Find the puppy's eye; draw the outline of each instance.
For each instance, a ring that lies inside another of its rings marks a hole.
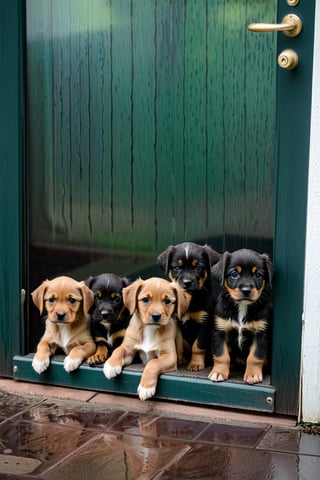
[[[236,270],[234,270],[230,273],[230,277],[233,279],[237,279],[241,276],[240,275]]]
[[[145,304],[149,303],[150,299],[149,301],[149,297],[145,296],[147,297],[144,297],[141,299],[144,304]]]
[[[164,304],[167,305],[171,303],[171,300],[167,298],[166,297],[163,301]]]
[[[51,304],[55,303],[56,299],[54,297],[50,297],[50,298],[46,300]]]
[[[199,265],[197,265],[194,269],[195,271],[199,273],[200,272],[202,271],[202,267]]]
[[[177,265],[173,267],[173,271],[178,272],[180,271],[180,267]]]
[[[254,278],[258,280],[262,279],[263,277],[263,275],[261,273],[257,272],[254,273]]]
[[[69,297],[69,303],[72,304],[76,303],[76,299],[75,299],[71,297],[70,299]]]
[[[114,299],[114,303],[118,305],[119,304],[120,304],[122,300],[120,296],[115,296]]]

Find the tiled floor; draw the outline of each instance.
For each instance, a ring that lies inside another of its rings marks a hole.
[[[293,479],[318,480],[320,469],[320,435],[305,434],[292,419],[202,408],[155,401],[142,402],[135,398],[16,382],[8,379],[0,379],[0,479],[100,480],[192,479],[295,480]]]

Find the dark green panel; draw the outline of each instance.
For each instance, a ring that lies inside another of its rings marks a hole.
[[[0,282],[1,288],[0,311],[0,375],[7,376],[12,375],[12,354],[24,351],[26,336],[23,320],[24,308],[21,303],[21,289],[26,287],[25,283],[24,246],[24,224],[23,205],[25,205],[23,175],[24,133],[24,78],[23,74],[24,58],[24,2],[15,0],[9,2],[0,2],[0,63],[1,67],[0,84],[0,185],[1,197],[0,220]]]
[[[200,0],[189,2],[178,0],[147,1],[129,0],[78,0],[76,9],[72,0],[28,0],[28,74],[30,117],[29,145],[31,206],[31,245],[68,249],[79,248],[88,251],[157,253],[169,244],[187,239],[213,241],[218,249],[262,244],[266,239],[271,249],[273,217],[272,209],[274,133],[275,70],[270,67],[274,59],[275,36],[261,37],[249,35],[244,25],[259,11],[269,21],[275,17],[275,2],[240,1]]]
[[[275,390],[272,386],[258,385],[252,386],[241,383],[224,382],[220,383],[214,383],[202,377],[188,374],[177,377],[174,373],[162,374],[159,378],[155,399],[189,402],[196,404],[210,406],[222,406],[233,407],[254,411],[260,411],[272,413],[274,409]],[[13,359],[14,371],[14,379],[46,384],[52,384],[77,388],[81,388],[103,392],[119,393],[129,395],[137,395],[137,388],[141,377],[142,365],[127,366],[118,377],[108,380],[104,375],[101,367],[92,368],[87,365],[81,365],[77,371],[70,373],[65,373],[62,360],[58,357],[53,359],[48,370],[39,376],[31,367],[32,360],[30,356],[25,357],[17,356]]]

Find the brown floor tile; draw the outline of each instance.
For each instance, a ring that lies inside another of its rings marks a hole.
[[[50,479],[55,478],[61,480],[88,480],[88,478],[97,479],[134,480],[149,480],[170,462],[176,461],[188,451],[190,447],[180,442],[154,440],[154,439],[130,435],[101,434],[75,453],[64,462],[44,473],[44,477]]]
[[[285,452],[290,452],[309,455],[315,455],[320,457],[320,435],[314,435],[305,433],[298,427],[289,429],[281,427],[274,426],[266,435],[259,445],[259,449],[280,451]]]
[[[156,480],[185,480],[189,479],[196,480],[270,480],[317,480],[319,477],[320,459],[312,457],[306,456],[301,459],[296,455],[290,454],[280,454],[273,452],[264,452],[254,449],[227,447],[223,447],[204,445],[193,445],[191,449],[181,458],[177,462],[173,462],[153,478]]]
[[[125,411],[102,407],[97,405],[93,407],[91,404],[82,402],[82,403],[59,400],[47,400],[33,407],[17,417],[13,421],[20,422],[25,421],[30,422],[55,424],[59,425],[76,426],[77,428],[96,429],[106,429],[124,415]]]
[[[218,444],[252,447],[256,447],[266,433],[269,427],[268,425],[262,426],[242,425],[213,423],[207,429],[197,437],[197,441],[205,441]]]
[[[6,422],[0,426],[1,451],[0,466],[0,474],[37,474],[42,472],[50,466],[63,459],[68,455],[95,435],[94,432],[86,431],[75,421],[73,422],[69,421],[68,426],[73,428],[67,428],[61,425],[28,423],[27,422],[17,423]]]

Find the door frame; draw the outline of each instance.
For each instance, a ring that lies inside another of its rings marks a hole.
[[[278,97],[277,140],[277,159],[275,214],[274,257],[276,272],[274,293],[275,307],[272,383],[276,388],[276,413],[298,415],[300,396],[300,369],[304,276],[304,257],[306,222],[308,159],[310,133],[312,63],[312,49],[307,49],[307,43],[312,44],[315,1],[311,0],[303,8],[309,11],[303,14],[304,34],[294,39],[289,39],[282,34],[278,34],[278,52],[291,46],[298,52],[302,65],[294,72],[278,71],[277,80]],[[0,266],[1,278],[5,280],[5,296],[0,308],[0,330],[6,334],[1,336],[3,344],[0,349],[1,375],[12,376],[12,356],[25,354],[23,309],[21,305],[21,290],[26,289],[25,254],[26,239],[25,218],[25,186],[24,91],[24,48],[25,2],[21,0],[12,0],[12,2],[2,2],[0,9],[0,38],[1,42],[0,63],[7,65],[0,82],[0,96],[2,108],[0,112],[1,130],[1,151],[0,162],[2,174],[0,181],[4,208],[0,214]],[[296,75],[306,84],[305,94],[299,101],[300,93],[292,80]],[[284,0],[279,0],[278,18],[282,18],[290,9]],[[296,101],[295,105],[280,106],[282,100],[289,93]],[[299,141],[291,143],[292,138],[296,138],[299,133]],[[298,5],[296,12],[301,11]]]

